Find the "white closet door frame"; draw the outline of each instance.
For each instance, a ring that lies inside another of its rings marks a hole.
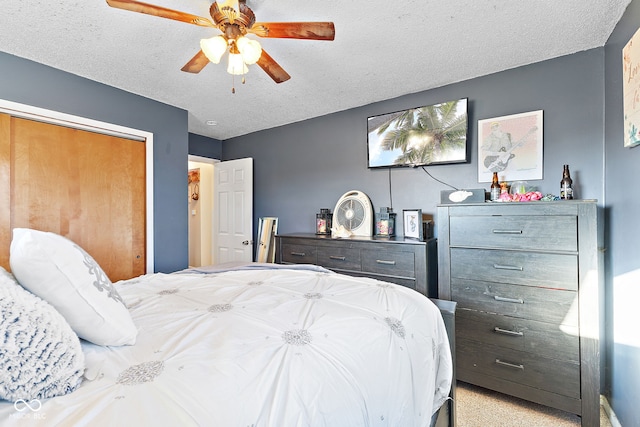
[[[0,113],[5,113],[13,116],[95,132],[145,142],[146,158],[146,259],[146,273],[154,273],[154,231],[153,198],[153,133],[95,120],[14,102],[0,99]]]

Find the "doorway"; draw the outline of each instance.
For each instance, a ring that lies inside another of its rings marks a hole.
[[[188,213],[189,217],[188,221],[189,267],[198,267],[212,264],[212,253],[213,235],[212,231],[213,217],[213,164],[219,162],[219,160],[196,156],[188,155],[188,167],[189,175],[187,195],[189,208]]]

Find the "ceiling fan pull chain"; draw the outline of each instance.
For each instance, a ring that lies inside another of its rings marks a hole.
[[[232,94],[235,94],[235,75],[232,74]],[[247,83],[246,82],[245,74],[242,74],[241,83],[243,84]]]
[[[235,94],[235,76],[236,75],[232,74],[232,94]]]

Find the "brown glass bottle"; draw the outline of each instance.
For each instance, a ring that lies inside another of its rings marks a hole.
[[[497,172],[493,172],[492,182],[490,190],[490,200],[492,201],[496,201],[500,198],[501,188],[498,180],[498,176]]]
[[[569,170],[569,165],[563,165],[563,176],[560,185],[561,186],[560,191],[560,198],[566,200],[573,199],[573,194],[572,181]]]

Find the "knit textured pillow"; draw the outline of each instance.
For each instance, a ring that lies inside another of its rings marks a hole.
[[[14,402],[20,399],[28,400],[49,398],[66,394],[73,391],[80,385],[85,366],[85,361],[79,339],[64,318],[53,306],[21,287],[10,273],[0,267],[0,398]]]

